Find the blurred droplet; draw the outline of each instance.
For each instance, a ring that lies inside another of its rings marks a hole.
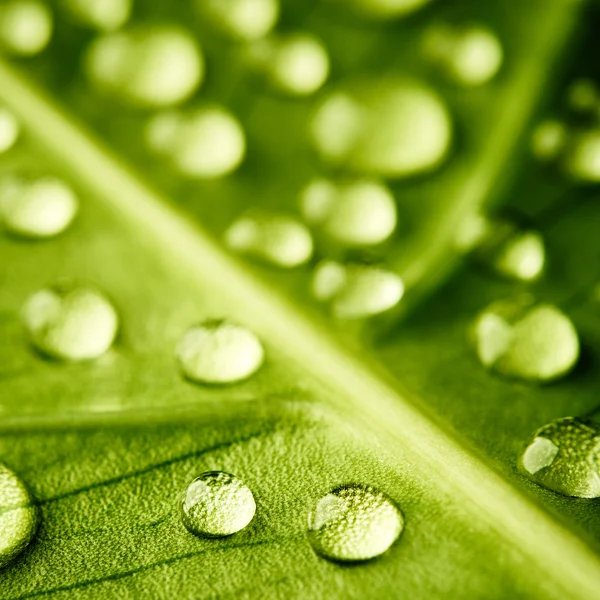
[[[595,82],[590,79],[577,79],[568,86],[566,94],[568,106],[575,112],[584,113],[591,113],[595,111],[600,101],[600,94]]]
[[[132,9],[132,0],[62,0],[71,13],[81,24],[98,30],[107,32],[114,31],[121,28],[129,20]]]
[[[40,352],[54,358],[69,361],[79,361],[97,358],[108,350],[116,337],[118,326],[118,317],[110,301],[99,291],[87,287],[70,285],[46,288],[34,293],[27,301],[23,309],[23,319],[33,344]]]
[[[323,557],[334,561],[351,562],[368,560],[383,554],[398,538],[404,529],[404,518],[399,508],[384,494],[370,486],[351,484],[338,487],[319,500],[309,516],[308,537],[315,551]]]
[[[240,218],[229,227],[225,234],[225,242],[230,249],[256,257],[279,267],[290,268],[299,266],[307,262],[311,258],[313,250],[312,238],[307,228],[297,220],[292,217],[285,215],[254,211]]]
[[[349,0],[336,0],[343,6],[350,6],[358,15],[374,19],[383,20],[398,18],[413,12],[425,5],[431,2],[431,0]]]
[[[15,143],[19,135],[19,129],[20,131],[19,123],[13,113],[7,109],[0,106],[0,154],[10,149]]]
[[[47,45],[51,38],[53,27],[53,21],[51,13],[44,3],[37,0],[10,0],[0,5],[0,46],[10,53],[22,56],[30,56],[41,52]]]
[[[600,181],[600,129],[592,129],[573,135],[572,141],[567,150],[565,157],[564,168],[569,175],[578,180],[585,182],[591,182],[595,183]]]
[[[191,328],[186,332],[179,342],[176,349],[176,356],[182,371],[186,377],[194,381],[211,384],[227,384],[243,380],[254,374],[261,366],[264,360],[264,352],[261,344],[257,337],[250,331],[238,325],[224,321],[213,320],[202,323]]]
[[[566,145],[568,137],[568,132],[566,126],[562,122],[555,120],[547,120],[539,124],[534,131],[531,140],[531,147],[534,156],[541,161],[551,161],[557,159],[564,149]]]

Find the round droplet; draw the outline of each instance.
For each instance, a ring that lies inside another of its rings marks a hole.
[[[524,296],[517,299],[493,303],[478,316],[474,325],[474,338],[478,356],[483,365],[505,376],[536,382],[547,382],[564,376],[572,369],[579,357],[579,340],[577,332],[569,318],[554,306],[542,303],[534,304],[533,299],[528,296]]]
[[[261,38],[271,31],[279,17],[279,0],[197,0],[196,4],[201,15],[205,18],[216,28],[233,39],[244,41],[252,41]]]
[[[107,351],[114,341],[118,327],[118,317],[110,301],[97,290],[81,286],[72,286],[62,285],[44,289],[33,294],[27,301],[23,309],[23,319],[34,346],[41,352],[53,358],[69,361],[79,361],[97,358]]]
[[[466,215],[456,229],[454,237],[454,244],[457,249],[462,252],[467,252],[472,250],[481,244],[486,238],[490,228],[490,224],[487,218],[478,211]]]
[[[399,508],[384,494],[370,486],[351,484],[338,487],[319,500],[315,508],[309,516],[308,533],[309,539],[316,552],[325,558],[336,561],[351,562],[368,560],[380,555],[390,548],[400,535],[404,527],[404,518]]]
[[[107,32],[116,30],[122,27],[130,18],[132,7],[132,0],[64,0],[66,7],[80,23],[98,30]]]
[[[198,109],[185,115],[172,112],[159,113],[149,121],[146,132],[147,143],[153,151],[168,155],[177,170],[188,177],[207,179],[222,177],[234,171],[242,162],[245,152],[245,135],[240,123],[225,109],[215,106]]]
[[[365,81],[332,93],[318,106],[311,123],[311,133],[316,149],[324,160],[334,166],[345,167],[357,171],[390,178],[399,178],[433,170],[439,166],[449,151],[452,135],[452,123],[444,102],[429,87],[415,81],[406,79],[378,79]]]
[[[270,79],[274,86],[287,93],[300,96],[310,95],[319,89],[325,82],[329,73],[329,58],[326,50],[321,42],[314,37],[307,34],[295,34],[275,41],[272,45],[272,52],[266,64]]]
[[[535,129],[532,136],[531,143],[532,151],[535,157],[542,161],[550,161],[559,157],[566,145],[568,137],[567,127],[562,122],[555,120],[548,120],[539,124]]]
[[[554,421],[537,430],[521,458],[520,465],[525,474],[532,480],[549,489],[565,495],[586,498],[595,498],[600,496],[600,477],[598,471],[600,467],[600,433],[590,422],[572,417],[565,417]]]
[[[342,244],[349,246],[364,246],[378,244],[387,239],[395,229],[397,221],[395,200],[389,189],[381,183],[373,180],[360,180],[349,182],[335,183],[325,179],[314,179],[301,193],[300,202],[304,218],[310,224],[320,227],[328,236]]]
[[[63,181],[54,177],[41,177],[33,179],[10,175],[0,181],[0,214],[5,228],[11,232],[21,236],[35,238],[45,238],[54,236],[64,231],[72,222],[77,212],[78,206],[77,198],[71,188]]]
[[[466,86],[475,86],[483,84],[493,78],[500,69],[503,58],[503,51],[500,42],[495,34],[488,28],[481,26],[452,27],[447,25],[438,25],[429,29],[424,40],[425,53],[434,62],[456,83]]]
[[[253,519],[256,509],[256,505],[251,490],[238,478],[230,474],[219,471],[210,471],[202,474],[193,480],[189,485],[181,500],[181,512],[184,525],[192,534],[210,537],[219,537],[228,536],[238,532],[246,527]]]
[[[193,36],[185,30],[174,26],[155,26],[134,28],[104,35],[96,39],[88,49],[85,59],[85,68],[90,81],[101,90],[111,93],[130,103],[151,108],[167,106],[181,102],[190,96],[201,83],[204,73],[204,62],[202,53]]]
[[[7,109],[3,107],[0,107],[0,154],[10,149],[15,143],[19,135],[19,124],[15,116]]]
[[[328,302],[335,317],[342,319],[357,319],[366,318],[386,311],[397,305],[404,293],[404,286],[401,278],[396,274],[373,266],[353,264],[349,265],[344,265],[331,261],[323,261],[316,268],[313,276],[312,287],[314,296],[321,301]]]
[[[28,491],[18,476],[4,465],[0,463],[0,568],[5,566],[17,557],[30,543],[36,531],[38,524],[38,512]]]
[[[49,43],[52,33],[53,23],[51,13],[45,5],[37,0],[9,0],[0,6],[0,46],[12,54],[23,56],[30,56],[41,52]]]
[[[262,366],[264,359],[264,350],[259,340],[252,332],[241,326],[221,320],[211,320],[195,326],[190,329],[183,335],[176,348],[176,356],[180,367],[184,375],[191,380],[203,383],[214,384],[225,384],[237,382],[246,379],[255,373]]]
[[[253,256],[271,264],[284,268],[291,268],[299,266],[305,263],[311,258],[313,250],[313,242],[309,230],[301,223],[291,216],[254,211],[234,222],[225,233],[225,242],[230,249]]]
[[[595,111],[600,101],[600,94],[594,81],[587,79],[579,79],[572,82],[567,89],[567,102],[570,108],[575,111],[581,113],[590,113]]]
[[[344,3],[343,5],[352,7],[358,15],[374,19],[384,20],[401,17],[413,12],[432,1],[430,0],[349,0],[337,0]]]
[[[571,143],[566,152],[564,165],[566,172],[574,178],[586,182],[600,182],[600,129],[589,129],[573,136]]]

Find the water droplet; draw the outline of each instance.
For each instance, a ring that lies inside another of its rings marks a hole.
[[[246,379],[255,373],[262,366],[264,359],[264,352],[261,343],[253,333],[245,328],[235,324],[220,320],[210,320],[193,327],[186,332],[177,345],[176,356],[182,371],[186,377],[194,381],[211,384],[224,384],[237,382]]]
[[[47,46],[51,38],[53,25],[51,13],[43,3],[36,0],[9,0],[0,6],[0,45],[9,52],[16,55],[29,56],[39,53]]]
[[[230,37],[242,41],[252,41],[263,37],[274,27],[279,15],[279,0],[197,0],[196,4],[203,17],[209,20],[212,25]]]
[[[19,135],[19,124],[15,116],[7,109],[0,106],[0,154],[10,149],[15,143]]]
[[[595,498],[600,496],[600,477],[598,471],[600,467],[600,436],[598,430],[589,422],[571,416],[555,420],[536,431],[531,442],[522,455],[520,465],[524,472],[530,479],[547,488],[565,495],[586,498]]]
[[[82,286],[68,285],[59,285],[43,289],[33,294],[27,301],[23,309],[23,319],[32,341],[37,349],[50,357],[70,361],[78,361],[97,358],[108,350],[114,341],[118,327],[118,317],[109,300],[97,290]]]
[[[483,84],[493,78],[500,69],[503,58],[503,51],[500,42],[494,32],[487,28],[479,25],[474,25],[454,27],[447,25],[436,25],[427,31],[424,41],[424,53],[435,63],[456,83],[466,86],[475,86]]]
[[[397,218],[395,200],[389,189],[382,183],[372,180],[361,180],[337,183],[324,179],[315,179],[301,192],[300,203],[305,220],[312,225],[319,226],[330,238],[349,246],[363,246],[381,243],[391,235],[396,226]]]
[[[212,471],[201,474],[190,483],[181,501],[182,520],[186,528],[193,534],[210,537],[220,537],[232,535],[245,528],[253,519],[256,509],[256,505],[251,490],[238,478],[230,474],[219,471]]]
[[[354,264],[344,265],[331,261],[323,261],[317,266],[313,275],[312,288],[314,296],[319,300],[330,304],[331,312],[339,319],[361,319],[381,313],[394,307],[402,298],[404,291],[404,286],[400,277],[396,274],[374,266]]]
[[[566,145],[568,137],[568,132],[566,126],[562,122],[555,120],[548,120],[539,124],[535,129],[532,136],[531,143],[532,151],[535,157],[542,161],[550,161],[559,157]]]
[[[234,171],[242,162],[245,152],[245,139],[244,132],[239,122],[226,110],[217,106],[211,106],[198,109],[186,114],[181,114],[171,111],[161,113],[151,118],[147,125],[146,134],[147,143],[152,150],[160,154],[165,154],[171,158],[176,169],[186,176],[206,179],[222,177]]]
[[[474,338],[478,356],[483,365],[503,375],[529,381],[546,382],[562,377],[572,369],[579,357],[579,340],[577,332],[568,317],[554,306],[542,303],[536,304],[530,296],[523,296],[518,298],[494,303],[485,309],[477,318],[474,325]]]
[[[4,465],[0,463],[0,568],[5,566],[17,557],[30,543],[36,531],[38,523],[38,512],[27,489],[18,476]]]
[[[80,23],[101,31],[114,31],[122,27],[130,18],[132,7],[132,0],[65,0],[65,4],[72,14]]]
[[[319,500],[314,510],[309,516],[309,539],[316,552],[326,558],[336,561],[351,562],[371,559],[384,553],[398,538],[404,527],[404,518],[399,508],[384,494],[370,486],[351,484],[338,487]]]
[[[594,81],[585,78],[573,81],[568,87],[566,92],[567,102],[570,108],[576,112],[585,113],[590,113],[596,110],[600,101],[600,95]]]
[[[204,62],[202,53],[192,35],[184,29],[172,26],[155,26],[134,28],[100,36],[89,46],[85,59],[85,68],[90,81],[100,89],[113,94],[128,102],[150,108],[168,106],[181,102],[191,95],[201,83],[204,73]]]
[[[397,18],[408,14],[431,2],[431,0],[349,0],[343,0],[344,5],[349,4],[359,15],[381,20],[388,19]]]
[[[600,129],[591,129],[574,135],[566,153],[564,166],[567,173],[576,179],[586,182],[596,182],[600,181]]]
[[[405,79],[371,79],[329,94],[316,110],[311,123],[311,132],[314,144],[323,159],[333,166],[346,167],[356,171],[391,178],[398,178],[429,171],[439,166],[446,156],[450,146],[452,135],[452,123],[444,102],[428,87],[416,81]]]
[[[11,232],[21,236],[35,238],[45,238],[54,236],[64,231],[72,222],[77,212],[78,206],[77,198],[69,186],[61,180],[50,176],[34,178],[10,175],[0,181],[0,212],[5,228]]]
[[[472,250],[481,244],[484,240],[489,231],[490,224],[487,218],[479,212],[475,211],[465,216],[457,228],[455,233],[454,242],[455,248],[462,252],[467,252]]]
[[[266,65],[270,80],[275,87],[289,94],[301,96],[310,95],[319,89],[325,82],[328,76],[330,67],[328,54],[322,43],[311,35],[299,33],[271,41],[271,52],[267,53],[268,59]]]
[[[312,238],[307,228],[293,217],[285,215],[254,211],[234,222],[225,233],[225,243],[233,250],[251,255],[274,265],[285,268],[297,267],[305,263],[311,258],[313,250]]]

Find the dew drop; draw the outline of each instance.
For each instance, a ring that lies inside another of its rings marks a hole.
[[[359,15],[374,19],[384,20],[401,17],[414,11],[431,2],[431,0],[350,0],[349,4]],[[342,0],[345,4],[347,0]]]
[[[230,249],[253,256],[273,265],[284,268],[292,268],[304,264],[311,258],[313,250],[313,243],[311,235],[307,228],[295,218],[285,215],[254,211],[242,217],[233,223],[225,233],[225,242]]]
[[[505,376],[535,382],[545,382],[557,379],[565,375],[573,368],[579,357],[579,340],[577,332],[569,318],[556,307],[543,303],[535,304],[532,298],[526,295],[515,299],[496,302],[485,309],[477,318],[474,324],[473,334],[477,353],[482,365]]]
[[[580,133],[573,136],[572,141],[566,153],[564,166],[567,173],[575,179],[585,182],[600,182],[600,129],[591,129]]]
[[[316,268],[313,275],[312,286],[313,294],[318,300],[329,303],[333,315],[341,319],[363,319],[387,311],[396,305],[402,297],[404,292],[404,286],[402,280],[397,274],[374,266],[355,264],[345,265],[332,261],[322,261]]]
[[[18,138],[20,129],[18,121],[11,111],[5,108],[0,106],[0,154],[7,151],[14,145]]]
[[[394,197],[388,188],[380,182],[368,179],[337,183],[324,179],[314,179],[301,193],[300,200],[303,216],[309,224],[320,227],[328,236],[342,244],[349,246],[367,246],[381,243],[389,237],[396,227],[397,215]]]
[[[23,309],[23,319],[33,344],[40,352],[51,357],[67,361],[81,361],[97,358],[106,352],[114,341],[118,327],[118,317],[110,301],[99,291],[87,287],[71,285],[59,285],[43,289],[33,294],[26,302]]]
[[[186,114],[181,114],[171,111],[160,113],[149,120],[146,130],[146,138],[149,148],[157,153],[167,155],[180,173],[189,177],[207,179],[222,177],[234,171],[242,162],[246,147],[244,131],[236,118],[223,108],[216,106],[210,106],[194,110]]]
[[[388,178],[399,178],[433,170],[441,164],[449,151],[452,135],[452,123],[445,104],[440,97],[424,84],[412,80],[411,79],[373,79],[330,93],[317,108],[310,125],[313,142],[322,159],[333,166],[346,167],[355,171]]]
[[[129,20],[132,9],[132,0],[64,0],[66,6],[77,20],[82,24],[98,30],[107,32],[114,31],[122,27]]]
[[[103,35],[96,39],[89,47],[85,57],[85,68],[90,81],[100,89],[133,104],[151,108],[165,107],[179,103],[191,95],[201,83],[204,73],[204,62],[202,53],[193,36],[185,30],[174,26],[154,26],[152,27],[139,27]]]
[[[320,555],[333,561],[350,562],[369,560],[382,554],[398,539],[404,527],[404,518],[399,508],[386,495],[370,486],[350,484],[338,487],[318,501],[315,508],[309,515],[308,536],[313,548]]]
[[[279,0],[197,0],[196,4],[201,15],[205,18],[216,28],[231,38],[242,41],[253,41],[261,38],[271,31],[279,17]]]
[[[566,97],[568,105],[573,111],[581,113],[591,113],[595,111],[600,101],[600,95],[595,82],[590,79],[583,78],[572,82],[567,89]]]
[[[256,505],[251,490],[238,478],[230,474],[219,471],[204,472],[192,481],[189,485],[181,500],[181,512],[184,525],[192,534],[209,537],[219,537],[228,536],[238,532],[246,527],[253,519],[256,509]]]
[[[555,120],[548,120],[539,124],[534,131],[531,140],[531,147],[533,155],[540,161],[552,161],[559,157],[566,145],[568,137],[568,132],[566,126],[562,122]]]
[[[12,233],[25,237],[36,238],[46,238],[54,236],[62,232],[71,224],[78,210],[78,201],[72,189],[60,179],[50,176],[35,178],[31,178],[9,175],[0,182],[0,213],[5,228]]]
[[[0,46],[12,54],[23,56],[32,56],[42,51],[48,44],[52,35],[53,23],[52,16],[45,4],[36,0],[9,0],[0,6]]]
[[[532,480],[542,486],[565,495],[586,498],[595,498],[600,496],[600,477],[598,471],[600,464],[600,436],[598,430],[589,422],[571,416],[555,420],[536,431],[530,443],[521,457],[520,466],[525,474]]]
[[[246,379],[254,374],[262,365],[264,361],[264,350],[258,338],[249,330],[238,325],[221,320],[210,320],[190,328],[179,341],[176,348],[176,357],[183,374],[191,380],[209,384],[225,384],[237,382]]]
[[[4,465],[0,463],[0,568],[14,560],[30,543],[36,531],[38,524],[38,512],[28,491],[18,476]]]

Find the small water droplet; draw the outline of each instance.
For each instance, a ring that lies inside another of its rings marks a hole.
[[[33,294],[27,301],[23,309],[23,319],[34,346],[41,352],[51,357],[69,361],[79,361],[97,358],[108,350],[114,341],[118,327],[118,317],[110,301],[100,292],[91,288],[66,284],[43,289]]]
[[[465,216],[458,226],[455,233],[454,240],[454,244],[456,249],[462,252],[468,252],[474,249],[484,241],[490,229],[490,223],[488,219],[479,212],[475,211]]]
[[[256,505],[251,490],[238,478],[230,474],[219,471],[210,471],[202,474],[193,480],[189,485],[181,500],[181,512],[184,525],[192,534],[209,537],[220,537],[232,535],[245,528],[253,519],[256,509]]]
[[[0,154],[10,149],[15,143],[19,135],[19,124],[12,112],[5,108],[0,106]]]
[[[430,0],[337,0],[352,7],[359,15],[374,19],[383,20],[392,19],[404,16],[415,11],[432,1]]]
[[[299,266],[305,263],[311,258],[313,250],[313,241],[310,233],[304,225],[292,217],[285,215],[255,211],[242,217],[233,223],[225,233],[225,241],[229,248],[235,251],[251,255],[274,265],[285,268],[291,268]]]
[[[274,27],[279,15],[279,0],[196,0],[196,4],[201,15],[206,19],[216,28],[231,38],[243,41],[252,41],[263,37]]]
[[[390,178],[399,178],[434,170],[444,160],[450,147],[452,136],[452,122],[445,104],[440,97],[424,84],[412,79],[368,79],[330,93],[317,108],[310,125],[313,142],[322,159],[334,166],[350,168],[355,171]]]
[[[476,319],[473,332],[477,354],[483,365],[492,370],[506,376],[529,381],[546,382],[565,376],[573,367],[579,358],[579,340],[577,332],[569,318],[556,307],[543,303],[535,304],[531,296],[523,296],[515,299],[496,302],[485,309]]]
[[[396,274],[374,266],[354,264],[344,265],[331,261],[323,261],[317,266],[313,275],[312,288],[314,296],[320,301],[329,302],[332,313],[339,319],[361,319],[381,313],[394,307],[402,298],[404,291],[404,286],[400,277]]]
[[[309,516],[308,534],[310,542],[317,553],[326,558],[334,561],[351,562],[368,560],[380,555],[390,548],[400,535],[404,527],[404,518],[399,508],[386,495],[370,486],[350,484],[338,487],[319,500],[314,510]]]
[[[233,383],[246,379],[252,375],[260,368],[264,361],[264,350],[259,340],[252,332],[245,328],[235,324],[220,320],[210,320],[191,328],[183,335],[176,348],[176,356],[181,369],[185,376],[194,381],[211,384],[224,384]]]
[[[146,139],[150,149],[157,153],[168,155],[177,170],[185,176],[208,179],[222,177],[234,171],[242,162],[245,152],[245,139],[244,132],[239,122],[226,110],[216,105],[197,109],[186,114],[169,111],[157,114],[149,120],[146,130]]]
[[[534,131],[531,140],[531,146],[534,156],[541,161],[552,161],[559,157],[566,146],[568,138],[568,132],[564,123],[556,120],[547,120],[539,124]]]
[[[35,55],[43,50],[49,42],[52,34],[53,25],[52,16],[45,4],[36,0],[9,0],[0,6],[0,46],[9,52],[16,55],[27,56]]]
[[[436,25],[427,31],[424,41],[424,53],[435,63],[456,83],[466,86],[476,86],[485,83],[494,77],[500,69],[503,58],[502,46],[496,34],[487,27],[476,25],[462,26]]]
[[[98,30],[107,32],[114,31],[122,27],[130,18],[132,7],[132,0],[65,0],[65,4],[75,18],[82,24]]]
[[[0,568],[5,566],[17,557],[30,543],[37,529],[39,515],[31,497],[24,484],[18,476],[4,465],[0,463]]]
[[[564,168],[567,173],[574,178],[586,182],[600,182],[600,129],[590,129],[573,135],[571,142],[568,147],[565,156]]]
[[[590,422],[572,417],[564,417],[556,420],[537,430],[521,458],[520,465],[526,475],[532,480],[542,486],[565,495],[586,498],[595,498],[600,496],[600,477],[598,472],[600,467],[600,433]]]
[[[581,113],[590,113],[595,111],[600,101],[600,95],[597,87],[594,81],[586,78],[574,80],[567,88],[566,95],[568,106],[574,111]]]
[[[324,179],[314,179],[301,193],[300,202],[304,218],[308,223],[320,227],[328,236],[342,244],[349,246],[363,246],[381,243],[389,237],[396,227],[397,219],[395,200],[389,189],[382,183],[372,180],[360,180],[337,183]]]
[[[15,175],[9,175],[0,180],[0,215],[6,229],[11,232],[24,237],[39,238],[45,238],[54,236],[64,231],[72,222],[77,212],[78,206],[77,198],[71,188],[63,180],[48,176],[34,178]]]
[[[130,103],[147,107],[164,107],[182,102],[194,92],[200,84],[204,75],[204,62],[203,55],[193,36],[184,29],[172,26],[141,27],[133,28],[103,35],[94,40],[87,50],[85,58],[85,68],[90,81],[101,90],[111,93]]]

